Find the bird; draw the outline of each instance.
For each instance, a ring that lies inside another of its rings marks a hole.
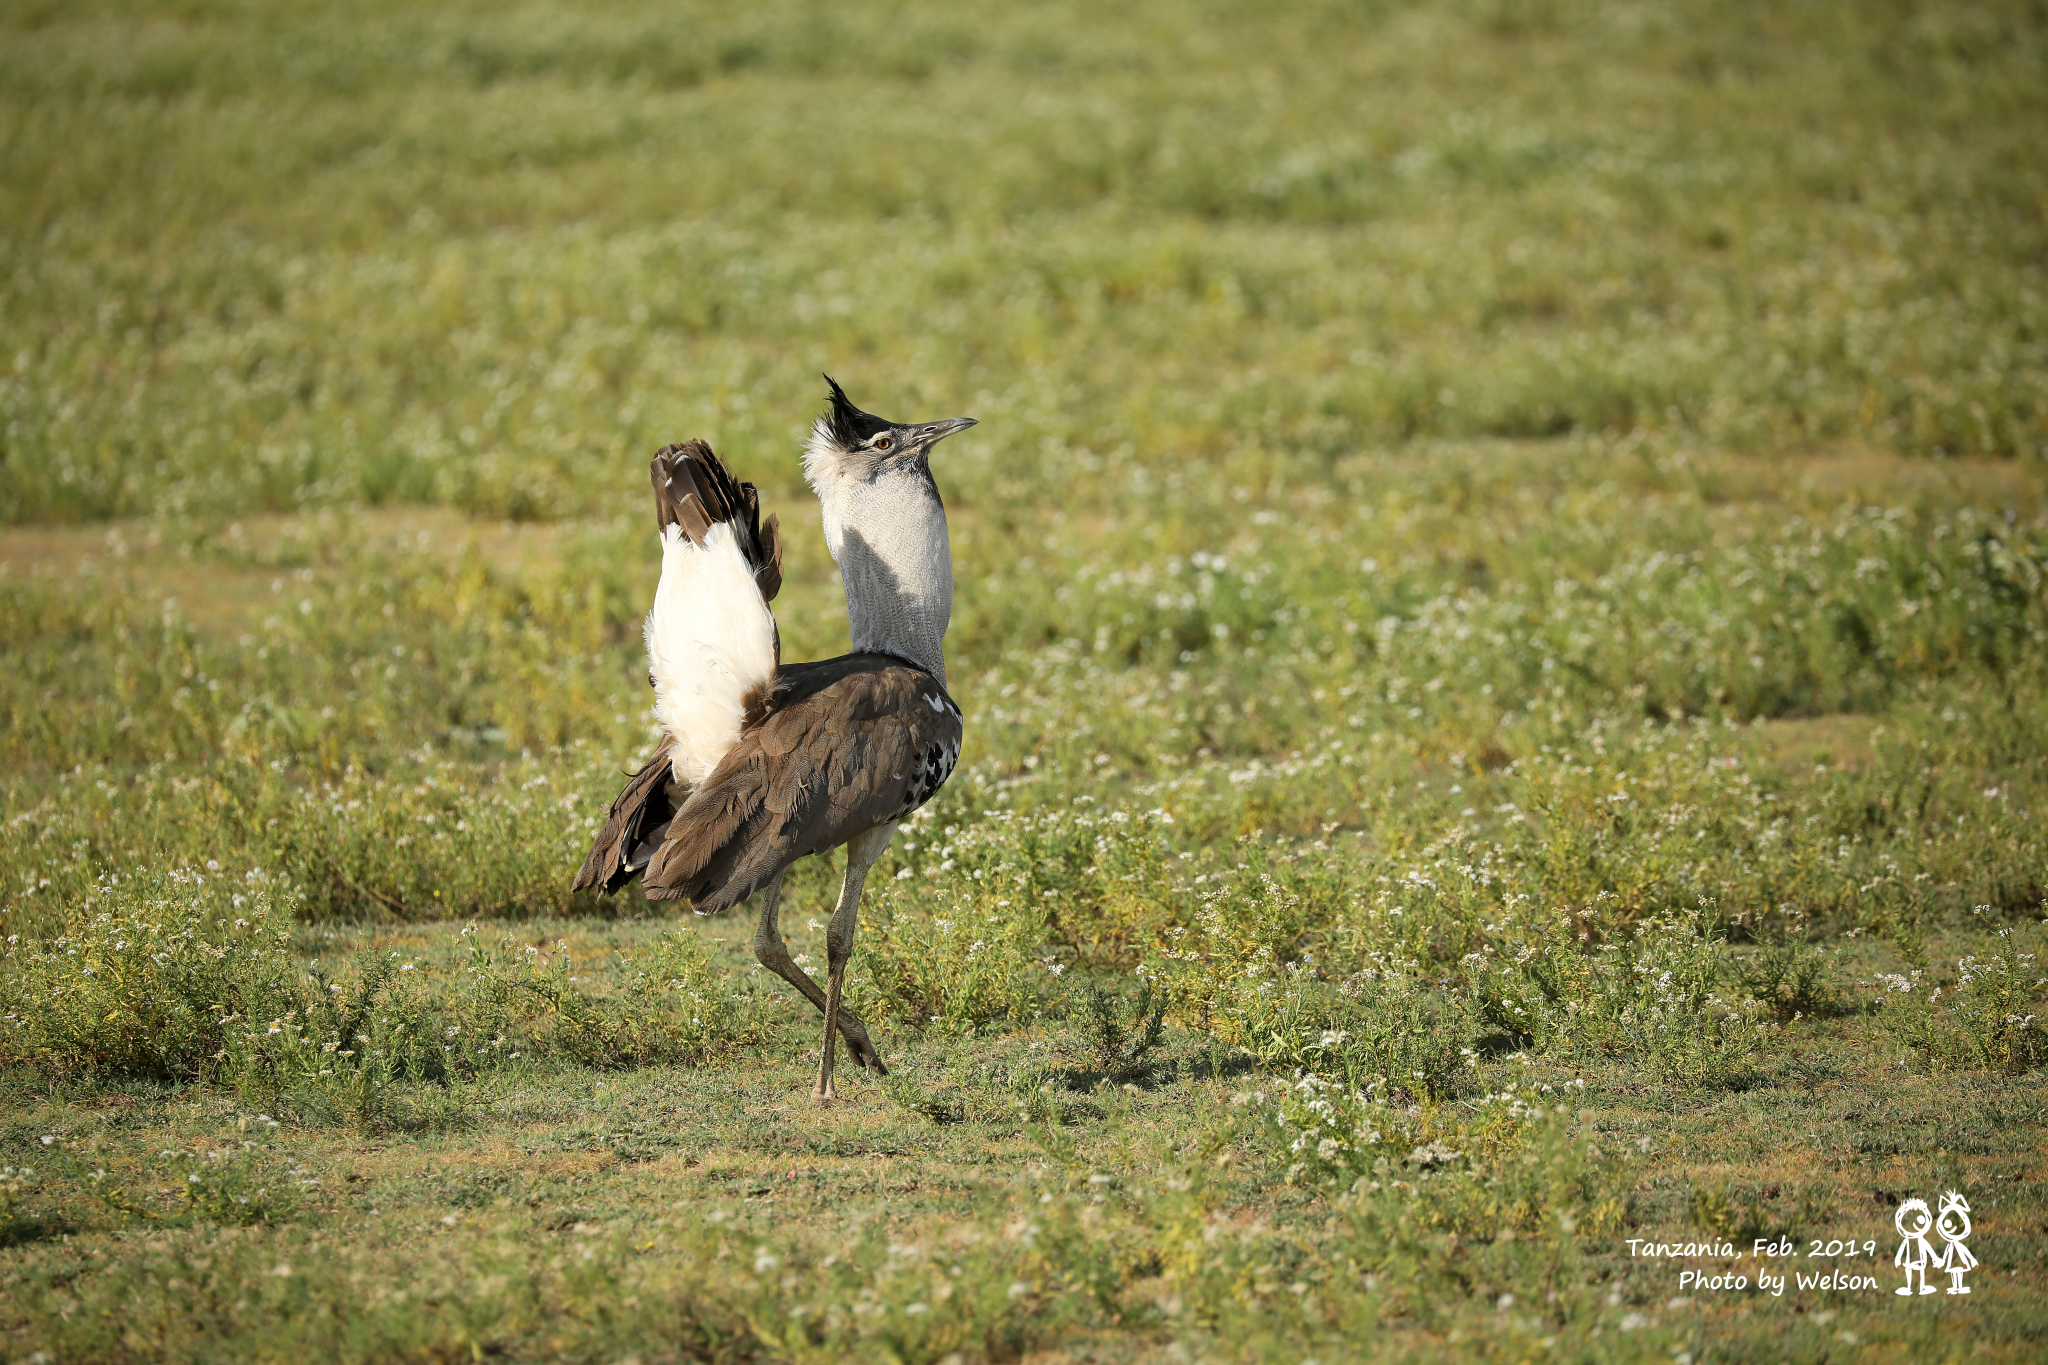
[[[944,650],[954,588],[946,512],[928,462],[935,444],[978,423],[971,417],[900,424],[863,412],[828,374],[828,409],[813,422],[802,456],[805,477],[820,501],[826,545],[842,576],[853,648],[844,656],[785,664],[771,604],[783,581],[778,518],[761,519],[758,489],[737,480],[702,439],[662,447],[650,467],[663,566],[644,632],[660,735],[654,752],[613,801],[573,885],[611,895],[638,878],[651,902],[687,900],[698,914],[717,914],[758,896],[754,955],[823,1012],[824,1036],[813,1100],[831,1104],[837,1038],[861,1067],[888,1074],[863,1024],[840,1004],[865,879],[901,820],[930,800],[952,774],[959,757],[965,719],[947,689]],[[797,858],[846,848],[842,886],[826,930],[827,983],[823,989],[791,956],[778,925],[783,875]]]

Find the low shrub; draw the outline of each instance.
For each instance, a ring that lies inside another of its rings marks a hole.
[[[42,941],[11,934],[0,957],[0,1064],[26,1063],[58,1076],[144,1076],[161,1079],[192,1079],[210,1074],[219,1066],[234,1021],[286,1011],[298,965],[292,947],[293,903],[258,871],[233,879],[214,868],[105,875],[71,913],[65,933]]]
[[[1880,978],[1898,993],[1884,1006],[1884,1018],[1894,1036],[1933,1066],[1942,1069],[1985,1069],[2020,1075],[2048,1063],[2048,1029],[2042,1025],[2048,1014],[2048,976],[2042,975],[2036,952],[2022,951],[2019,933],[2010,928],[2000,929],[1989,957],[1966,956],[1958,961],[1955,979],[1948,987],[1925,984],[1921,972]]]
[[[1796,935],[1760,945],[1730,964],[1733,980],[1754,1000],[1781,1022],[1832,1011],[1837,1007],[1830,980],[1834,954],[1814,946],[1802,936]]]
[[[1044,943],[1043,921],[1028,902],[1013,907],[1012,898],[981,890],[939,891],[927,899],[886,885],[866,905],[850,1003],[860,1012],[949,1035],[973,1033],[1000,1023],[1019,1023],[1043,1011],[1052,984],[1064,968]]]
[[[1462,998],[1397,976],[1363,974],[1333,985],[1300,976],[1265,997],[1269,1009],[1245,1045],[1268,1066],[1343,1079],[1347,1086],[1370,1089],[1394,1103],[1443,1102],[1469,1091],[1477,1058],[1475,1021]]]
[[[1465,960],[1465,979],[1483,1023],[1509,1041],[1567,1059],[1620,1058],[1646,1066],[1665,1084],[1696,1090],[1723,1087],[1738,1081],[1763,1052],[1773,1026],[1758,1017],[1763,1008],[1752,999],[1727,1000],[1714,989],[1725,969],[1724,936],[1713,907],[1704,905],[1692,914],[1648,917],[1610,942],[1574,941],[1566,919],[1542,926],[1496,955],[1472,954]]]
[[[355,952],[335,961],[303,960],[290,927],[294,899],[260,872],[233,879],[211,870],[104,878],[64,933],[50,940],[10,938],[0,964],[0,1064],[23,1064],[62,1077],[216,1081],[255,1108],[305,1121],[371,1129],[445,1124],[460,1115],[467,1083],[520,1058],[559,1058],[598,1067],[715,1061],[759,1036],[761,1022],[751,996],[732,990],[701,943],[681,930],[660,940],[651,952],[577,972],[564,943],[551,952],[507,939],[494,949],[471,926],[466,957],[450,973],[389,950]]]
[[[1164,997],[1149,977],[1140,976],[1134,989],[1123,989],[1095,980],[1085,982],[1072,1013],[1081,1037],[1084,1059],[1107,1077],[1116,1078],[1140,1066],[1162,1040],[1166,1007]]]

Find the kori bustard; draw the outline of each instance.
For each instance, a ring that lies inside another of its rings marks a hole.
[[[644,629],[661,738],[652,757],[614,801],[574,884],[613,893],[639,876],[649,901],[688,900],[699,914],[718,913],[759,895],[755,956],[824,1012],[824,1038],[814,1100],[831,1101],[836,1038],[860,1065],[887,1074],[864,1026],[839,1003],[865,877],[902,819],[930,799],[950,776],[961,750],[962,715],[946,690],[943,645],[954,592],[947,522],[927,458],[937,441],[976,422],[971,418],[897,424],[862,412],[828,375],[830,409],[815,421],[802,458],[806,476],[822,505],[826,543],[843,576],[853,652],[818,662],[784,664],[771,603],[781,584],[781,547],[775,517],[761,522],[756,487],[736,481],[704,441],[663,448],[651,466],[663,569]],[[777,922],[783,873],[796,858],[846,848],[845,878],[826,933],[828,982],[823,990],[791,957]]]

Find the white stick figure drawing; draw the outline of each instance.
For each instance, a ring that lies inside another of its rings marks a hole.
[[[1952,1279],[1948,1294],[1967,1294],[1972,1291],[1962,1283],[1964,1274],[1979,1263],[1964,1244],[1971,1232],[1968,1202],[1959,1192],[1950,1191],[1941,1196],[1936,1231],[1947,1244],[1934,1263],[1947,1271]]]
[[[1894,1293],[1907,1297],[1914,1293],[1913,1285],[1916,1274],[1920,1281],[1919,1293],[1923,1295],[1936,1293],[1935,1287],[1926,1283],[1926,1267],[1930,1261],[1941,1264],[1926,1239],[1926,1234],[1933,1225],[1934,1219],[1925,1201],[1914,1197],[1901,1203],[1895,1216],[1895,1226],[1903,1238],[1894,1263],[1905,1271],[1906,1284]]]

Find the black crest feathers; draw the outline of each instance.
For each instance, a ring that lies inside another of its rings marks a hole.
[[[844,449],[851,449],[891,426],[889,422],[862,411],[852,404],[839,384],[828,375],[824,375],[830,390],[831,410],[826,419],[833,440]]]

